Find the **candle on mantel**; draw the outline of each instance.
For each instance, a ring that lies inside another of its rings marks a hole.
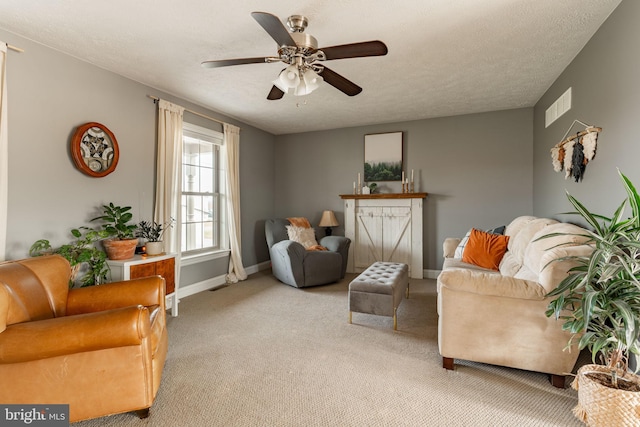
[[[406,172],[402,171],[402,177],[401,182],[404,183],[405,181],[405,173]]]
[[[411,173],[411,181],[413,184],[414,180],[414,171],[412,168]]]
[[[356,194],[356,183],[354,180],[353,185],[353,193]]]

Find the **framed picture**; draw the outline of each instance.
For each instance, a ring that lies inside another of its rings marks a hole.
[[[91,122],[80,126],[76,130],[71,140],[71,149],[72,157],[77,168],[84,173],[93,177],[103,177],[114,171],[119,159],[119,148],[114,134],[105,126],[99,123]]]
[[[381,181],[401,181],[402,177],[403,163],[403,132],[394,132],[392,133],[370,134],[365,135],[364,146],[364,182]]]

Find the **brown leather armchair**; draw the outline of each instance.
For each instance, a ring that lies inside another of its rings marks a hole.
[[[0,402],[7,404],[70,404],[70,422],[136,410],[141,419],[147,415],[157,393],[168,348],[165,312],[165,281],[159,276],[69,290],[70,266],[65,259],[57,255],[0,263]]]

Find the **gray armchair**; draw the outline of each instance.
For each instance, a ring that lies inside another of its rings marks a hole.
[[[265,222],[265,232],[271,260],[273,274],[280,281],[291,286],[300,288],[331,283],[344,278],[347,265],[348,252],[351,240],[342,236],[327,236],[321,239],[318,243],[328,249],[327,251],[307,251],[301,243],[289,240],[286,226],[291,224],[287,219],[270,219]]]

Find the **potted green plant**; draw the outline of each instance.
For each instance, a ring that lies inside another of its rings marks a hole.
[[[581,367],[573,384],[578,390],[579,403],[574,410],[575,415],[590,426],[607,425],[640,425],[640,415],[635,408],[640,406],[640,377],[629,371],[628,362],[630,354],[640,355],[639,337],[640,332],[640,197],[634,186],[625,175],[618,171],[628,196],[611,217],[591,213],[586,207],[568,193],[568,199],[577,212],[591,227],[586,244],[590,244],[594,249],[590,256],[562,258],[574,261],[576,266],[571,269],[569,275],[548,295],[555,298],[550,302],[546,315],[555,317],[564,321],[563,328],[573,333],[571,340],[579,339],[578,349],[588,348],[592,355],[592,363]],[[624,218],[624,209],[627,202],[632,209],[632,217]],[[598,357],[604,365],[595,364]]]
[[[135,234],[137,228],[136,224],[130,222],[133,217],[130,206],[121,207],[109,202],[109,205],[102,205],[103,215],[92,219],[91,221],[103,221],[102,229],[112,238],[103,240],[103,245],[109,259],[114,260],[121,260],[133,258],[138,240]]]
[[[157,255],[163,253],[163,241],[162,239],[166,230],[172,227],[175,220],[171,218],[163,224],[152,221],[141,221],[138,225],[137,232],[137,236],[146,240],[146,254],[151,255]]]
[[[50,254],[59,254],[69,261],[72,272],[68,287],[73,287],[78,280],[82,287],[96,285],[106,282],[108,278],[109,269],[106,261],[107,257],[104,251],[99,250],[94,243],[109,236],[105,230],[96,230],[86,227],[80,227],[77,229],[72,229],[71,233],[75,239],[72,243],[66,244],[54,249],[48,240],[44,239],[37,240],[31,247],[29,251],[30,256],[38,256]],[[86,272],[82,269],[86,265]]]

